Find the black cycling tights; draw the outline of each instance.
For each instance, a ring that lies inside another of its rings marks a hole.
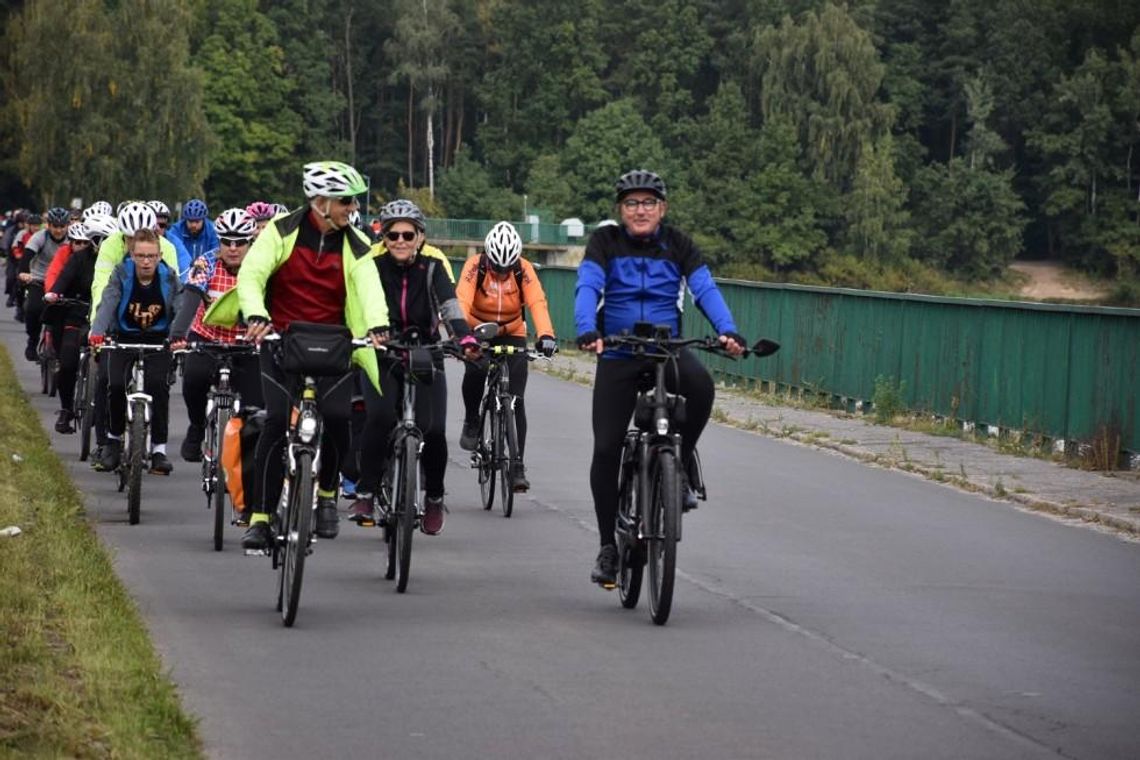
[[[255,455],[255,472],[254,493],[248,502],[259,512],[274,514],[281,494],[284,474],[283,460],[285,439],[294,391],[301,386],[301,378],[287,375],[278,365],[273,351],[263,348],[260,355],[262,389],[266,415],[263,431],[258,440]],[[318,379],[318,406],[324,423],[324,432],[321,442],[321,460],[319,476],[319,489],[334,491],[338,485],[341,463],[349,464],[350,416],[354,385],[353,373],[340,377]]]
[[[592,420],[594,436],[594,448],[590,476],[601,545],[615,544],[614,529],[619,490],[618,478],[622,445],[633,413],[639,388],[639,378],[648,372],[648,385],[652,383],[653,359],[598,359],[593,396]],[[710,416],[715,390],[711,375],[690,351],[682,350],[675,365],[668,365],[666,380],[668,390],[686,397],[686,422],[681,425],[683,462],[687,462]],[[680,384],[676,379],[679,370]]]
[[[510,391],[517,397],[515,418],[520,460],[524,456],[527,431],[527,422],[525,406],[525,395],[528,377],[528,362],[526,356],[516,354],[509,357],[507,361],[510,380]],[[478,411],[488,370],[487,363],[474,364],[467,362],[462,387],[466,420],[478,421]],[[493,340],[491,345],[509,345],[526,348],[526,338],[522,336],[506,336]]]

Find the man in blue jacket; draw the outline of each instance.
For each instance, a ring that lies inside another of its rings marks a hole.
[[[206,203],[199,199],[191,199],[184,204],[180,221],[168,229],[165,236],[177,249],[179,242],[187,253],[190,264],[218,249],[220,242],[213,223],[208,217],[209,213]],[[180,254],[180,270],[181,266],[181,252]]]
[[[615,185],[620,224],[600,227],[590,237],[583,262],[579,266],[575,297],[575,316],[578,348],[599,354],[593,394],[592,418],[594,446],[590,477],[601,546],[590,580],[609,590],[616,586],[617,554],[614,531],[619,489],[618,479],[622,442],[635,406],[639,376],[652,360],[604,349],[602,337],[631,329],[637,321],[670,326],[674,337],[680,334],[682,296],[687,285],[697,306],[720,335],[720,341],[732,355],[741,355],[746,344],[697,247],[687,235],[663,222],[668,207],[665,182],[652,171],[634,170],[622,175]],[[709,373],[691,352],[684,350],[666,376],[670,391],[686,396],[686,421],[681,424],[682,458],[687,472],[693,451],[711,413],[715,385]],[[696,505],[695,495],[686,487],[684,508],[690,509]]]

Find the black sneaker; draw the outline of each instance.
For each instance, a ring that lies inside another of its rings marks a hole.
[[[72,411],[65,409],[61,409],[58,413],[58,417],[55,426],[56,432],[63,434],[73,434],[76,430],[72,423],[73,419]]]
[[[22,309],[17,308],[14,314],[14,318],[17,322],[21,322],[21,323],[25,322],[25,315]]]
[[[473,451],[476,447],[479,435],[479,424],[478,420],[470,421],[465,420],[459,441],[460,448],[467,451]]]
[[[204,427],[190,424],[181,445],[180,450],[181,458],[185,461],[194,463],[202,461],[202,454],[201,449],[204,436]]]
[[[512,466],[511,479],[512,490],[517,493],[527,492],[531,486],[526,476],[525,466],[521,463],[517,463]]]
[[[268,522],[264,521],[250,525],[244,534],[241,540],[242,549],[248,551],[264,551],[269,548],[272,537],[272,532]]]
[[[107,472],[116,470],[119,467],[121,459],[121,441],[115,440],[109,440],[103,447],[100,457],[96,463],[95,468],[98,471]]]
[[[38,354],[35,346],[30,345],[26,346],[25,353],[25,358],[29,361],[35,362],[38,361]]]
[[[595,566],[591,574],[591,581],[608,590],[613,589],[616,585],[618,554],[615,544],[607,544],[602,546],[597,558]]]
[[[320,497],[317,504],[315,533],[318,538],[335,539],[339,532],[339,516],[337,512],[335,497]]]
[[[166,454],[161,452],[153,452],[151,456],[151,460],[149,472],[153,474],[162,475],[166,476],[170,475],[173,469],[172,464]]]

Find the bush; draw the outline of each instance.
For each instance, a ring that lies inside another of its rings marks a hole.
[[[875,379],[875,388],[872,400],[876,423],[887,424],[896,416],[903,412],[905,408],[903,398],[905,391],[905,382],[896,382],[894,378],[881,375]]]

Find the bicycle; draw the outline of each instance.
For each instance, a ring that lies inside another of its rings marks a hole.
[[[323,430],[323,420],[318,407],[317,376],[333,373],[326,368],[301,367],[297,368],[284,367],[287,373],[300,375],[302,383],[291,404],[292,412],[287,430],[285,451],[286,469],[283,488],[275,518],[274,534],[270,550],[273,569],[279,572],[277,608],[286,627],[292,627],[298,611],[306,558],[312,551],[313,540],[312,529],[317,500],[316,483],[320,466],[320,443]],[[328,332],[323,336],[328,342],[317,351],[327,355],[344,352],[345,343],[355,347],[369,347],[373,344],[367,339],[352,339],[345,330],[344,334]],[[269,335],[263,339],[268,343],[279,342],[291,336]],[[347,358],[342,372],[349,371]]]
[[[479,436],[471,456],[471,467],[476,469],[484,510],[490,510],[494,502],[497,475],[500,483],[500,504],[504,517],[509,518],[513,513],[514,490],[511,486],[511,471],[521,463],[515,413],[518,397],[510,392],[508,358],[515,355],[522,355],[529,361],[549,358],[531,349],[507,345],[490,345],[489,341],[497,334],[498,325],[494,323],[482,323],[474,328],[473,332],[480,341],[481,348],[490,358],[482,397],[479,406]]]
[[[636,323],[632,333],[605,337],[606,348],[627,348],[636,356],[652,359],[654,364],[652,388],[638,392],[632,425],[624,438],[619,473],[619,498],[615,532],[617,541],[619,598],[624,608],[633,609],[639,601],[645,566],[649,567],[649,600],[651,618],[656,625],[664,625],[670,616],[675,576],[677,544],[681,540],[682,482],[680,465],[681,439],[678,425],[685,417],[685,396],[666,392],[666,365],[676,362],[681,349],[689,347],[729,357],[717,338],[674,339],[668,326]],[[780,348],[775,342],[762,339],[744,353],[761,357],[770,355]],[[699,459],[694,451],[696,482],[692,484],[701,499],[706,497],[699,473]]]
[[[46,301],[44,307],[44,316],[36,349],[37,360],[40,369],[42,393],[52,398],[58,393],[57,380],[59,368],[58,348],[55,344],[52,328],[52,321],[47,318],[53,308],[77,307],[86,310],[90,308],[90,303],[79,299],[65,298],[60,298],[54,301]]]
[[[420,498],[420,459],[425,437],[416,422],[415,408],[417,387],[431,383],[435,373],[433,349],[441,349],[446,353],[457,353],[450,343],[422,344],[419,329],[411,328],[402,333],[398,340],[387,340],[382,350],[395,352],[403,366],[400,388],[401,400],[401,416],[389,438],[387,468],[382,478],[377,503],[379,514],[378,525],[383,526],[387,555],[386,580],[396,580],[396,591],[403,594],[408,586],[413,533],[421,525],[424,504]]]
[[[166,346],[159,344],[138,344],[113,342],[103,344],[101,351],[127,351],[132,353],[130,368],[130,378],[126,391],[126,423],[122,445],[122,457],[117,471],[119,492],[127,491],[128,517],[130,525],[139,524],[141,513],[141,492],[142,474],[147,468],[147,460],[150,447],[150,426],[152,411],[153,397],[145,391],[145,354],[166,351]]]
[[[80,436],[80,461],[87,461],[90,454],[91,435],[94,424],[95,408],[95,390],[99,373],[94,368],[94,353],[88,345],[84,344],[80,349],[79,364],[73,407],[75,424]]]
[[[215,551],[222,551],[225,524],[227,487],[225,472],[221,465],[224,436],[229,420],[241,412],[241,399],[231,385],[230,378],[233,371],[234,356],[255,354],[258,348],[250,343],[191,342],[182,352],[207,354],[216,361],[215,375],[207,396],[205,432],[202,449],[202,488],[206,498],[207,508],[213,510],[213,543]],[[230,524],[236,524],[237,518],[231,503]]]

